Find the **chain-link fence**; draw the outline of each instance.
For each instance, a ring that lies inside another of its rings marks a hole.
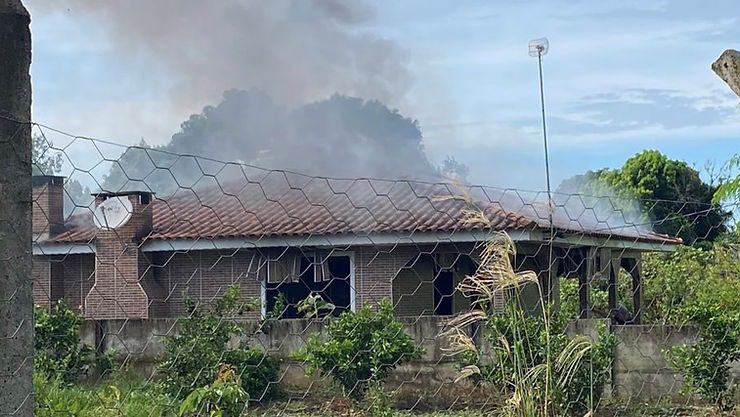
[[[697,201],[637,200],[623,196],[540,192],[481,186],[439,179],[328,178],[135,147],[72,135],[33,124],[33,289],[35,336],[34,377],[36,412],[40,415],[416,415],[459,416],[499,414],[524,415],[701,415],[731,408],[737,376],[740,270],[732,209]]]

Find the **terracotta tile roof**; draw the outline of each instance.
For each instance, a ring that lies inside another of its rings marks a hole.
[[[258,180],[221,184],[215,183],[190,189],[182,188],[167,198],[154,198],[153,203],[153,231],[146,239],[208,239],[224,237],[249,237],[387,233],[448,232],[488,229],[503,230],[547,228],[549,224],[546,194],[480,187],[465,188],[447,183],[358,179],[352,180],[320,179],[273,171]],[[617,209],[602,215],[602,209],[588,206],[587,202],[570,199],[556,204],[553,214],[553,223],[557,229],[590,235],[609,236],[621,239],[666,243],[680,243],[679,239],[656,234],[640,226],[631,225],[623,219]],[[91,213],[73,216],[66,224],[66,231],[50,239],[55,242],[91,242],[97,230],[92,224]],[[470,210],[483,211],[491,223],[470,222],[467,214]]]

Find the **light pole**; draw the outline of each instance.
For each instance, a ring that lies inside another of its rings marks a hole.
[[[543,56],[549,51],[549,41],[545,38],[531,40],[529,43],[529,55],[538,59],[539,83],[544,151],[545,162],[548,215],[549,236],[548,239],[548,270],[546,279],[545,298],[549,304],[553,301],[553,280],[557,278],[553,269],[553,250],[554,234],[553,213],[554,209],[553,205],[551,188],[548,145],[545,108],[542,62]]]
[[[542,62],[543,56],[546,55],[549,49],[549,43],[547,38],[533,39],[529,43],[529,55],[538,59],[539,79],[539,86],[541,107],[542,125],[544,148],[546,179],[546,183],[548,198],[548,203],[550,207],[550,216],[549,219],[551,228],[552,226],[552,201],[550,177],[548,146],[546,120],[544,94],[543,71]]]

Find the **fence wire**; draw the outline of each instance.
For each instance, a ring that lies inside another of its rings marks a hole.
[[[33,233],[33,295],[36,306],[34,376],[36,411],[39,415],[433,415],[438,416],[509,415],[690,415],[731,409],[738,374],[740,309],[736,299],[740,283],[735,206],[683,200],[638,200],[610,192],[599,195],[533,191],[475,185],[440,178],[408,179],[322,177],[140,147],[127,147],[34,124]]]

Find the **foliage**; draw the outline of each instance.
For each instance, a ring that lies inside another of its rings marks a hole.
[[[174,134],[168,144],[152,147],[143,142],[139,146],[128,149],[112,167],[102,186],[109,190],[140,188],[152,189],[161,196],[168,195],[181,187],[194,186],[212,167],[208,160],[175,155],[193,155],[225,161],[237,161],[266,168],[295,170],[311,174],[348,177],[369,176],[397,177],[412,175],[436,175],[437,171],[428,160],[424,152],[421,131],[416,121],[407,117],[377,101],[337,95],[290,109],[276,103],[267,94],[257,91],[225,91],[222,101],[214,106],[208,106],[182,123],[180,131]],[[220,180],[229,179],[229,172],[214,169]],[[233,172],[234,178],[243,178],[244,173],[238,169]]]
[[[720,185],[714,194],[713,201],[715,204],[719,204],[724,201],[730,203],[740,203],[740,173],[736,173],[740,168],[740,154],[736,155],[727,162],[726,168],[730,176],[722,181],[721,181]]]
[[[614,336],[607,334],[604,328],[600,328],[595,342],[584,336],[568,337],[565,333],[566,319],[562,319],[548,307],[541,309],[541,315],[531,315],[519,307],[516,301],[519,291],[525,286],[535,284],[539,290],[540,302],[545,304],[536,274],[531,271],[515,272],[510,261],[515,255],[513,242],[505,235],[499,235],[482,245],[481,262],[476,272],[462,281],[458,288],[463,294],[475,300],[470,311],[451,319],[443,335],[449,336],[451,353],[457,357],[461,368],[460,378],[470,377],[494,387],[508,397],[502,415],[548,415],[581,414],[595,409],[607,378],[616,341]],[[470,325],[478,327],[478,332],[487,342],[485,350],[477,345],[466,330]],[[502,292],[509,300],[504,311],[499,313],[494,307],[494,301]]]
[[[740,262],[735,247],[717,243],[710,248],[681,248],[673,254],[653,255],[644,262],[645,285],[649,303],[646,312],[657,321],[668,323],[689,323],[699,326],[700,338],[695,346],[680,346],[670,352],[669,359],[685,375],[688,387],[721,408],[732,408],[732,396],[735,388],[730,385],[729,363],[740,358],[740,297]]]
[[[36,351],[35,362],[36,370],[52,378],[59,378],[62,382],[69,383],[77,380],[88,372],[93,358],[94,348],[80,343],[80,328],[84,319],[77,313],[67,306],[63,301],[59,301],[49,311],[46,307],[36,306],[34,329],[35,333],[34,342]]]
[[[264,399],[275,393],[275,386],[269,383],[278,379],[279,363],[269,356],[253,348],[242,347],[226,350],[227,343],[232,339],[242,335],[245,330],[231,319],[255,308],[254,300],[243,302],[239,300],[239,286],[233,286],[228,288],[224,296],[210,308],[197,305],[189,297],[185,297],[188,314],[178,320],[180,327],[177,335],[167,337],[165,341],[165,353],[157,365],[162,377],[162,383],[166,393],[175,398],[184,398],[195,388],[205,386],[215,379],[220,366],[225,363],[232,364],[240,375],[243,388],[253,398]]]
[[[35,415],[41,417],[73,416],[78,417],[116,417],[120,416],[135,417],[159,417],[172,415],[172,404],[168,398],[154,389],[147,381],[122,379],[120,375],[115,375],[102,381],[100,385],[89,388],[78,385],[68,385],[58,378],[46,379],[41,373],[35,373],[33,378],[35,407]]]
[[[348,311],[328,322],[326,340],[316,333],[307,340],[305,347],[295,354],[296,358],[307,363],[307,372],[311,374],[320,371],[332,377],[343,389],[346,394],[356,399],[361,399],[365,394],[369,385],[383,382],[389,371],[401,364],[421,357],[423,350],[417,347],[411,337],[404,332],[402,323],[394,317],[392,304],[385,298],[374,311],[368,305],[356,312]]]
[[[736,295],[740,288],[740,264],[734,246],[716,243],[711,248],[679,247],[674,253],[654,254],[647,254],[642,262],[644,310],[645,321],[669,324],[683,323],[692,318],[689,313],[697,303],[717,304],[728,310],[740,309],[740,305],[735,304]]]
[[[182,402],[178,414],[180,416],[195,416],[206,415],[212,417],[226,417],[239,416],[245,409],[248,398],[248,394],[241,386],[240,379],[235,370],[231,365],[223,364],[220,368],[216,380],[211,384],[204,387],[198,388],[189,394]]]
[[[697,170],[682,161],[672,160],[655,150],[648,150],[637,154],[627,160],[622,167],[614,170],[605,169],[594,171],[565,180],[559,187],[559,191],[566,193],[575,192],[590,195],[612,197],[615,204],[619,206],[622,201],[631,201],[636,200],[642,204],[641,210],[652,221],[655,232],[681,237],[688,244],[707,240],[712,241],[726,231],[726,222],[731,216],[712,200],[717,188],[702,181]]]
[[[320,317],[323,312],[330,312],[335,309],[335,305],[324,300],[320,294],[315,293],[311,293],[304,299],[300,301],[296,307],[298,312],[304,315],[304,317],[308,319],[313,318]]]
[[[470,171],[469,167],[452,156],[448,155],[444,160],[440,168],[440,172],[443,176],[462,182],[466,182]]]
[[[33,175],[56,175],[61,172],[63,161],[61,153],[53,151],[53,143],[47,141],[45,137],[40,135],[32,135],[32,171]]]
[[[719,407],[722,411],[728,411],[734,408],[734,395],[736,388],[731,382],[732,378],[729,364],[740,359],[740,309],[728,311],[717,303],[699,301],[684,309],[684,313],[688,315],[689,320],[700,327],[700,339],[696,345],[675,347],[670,353],[669,357],[677,368],[684,374],[688,387]]]
[[[63,162],[62,153],[54,151],[52,142],[47,140],[43,135],[32,135],[32,175],[60,175],[62,170]],[[89,187],[83,187],[79,181],[72,179],[66,179],[64,186],[65,190],[64,197],[64,207],[65,213],[72,213],[75,207],[89,207],[93,200]]]

